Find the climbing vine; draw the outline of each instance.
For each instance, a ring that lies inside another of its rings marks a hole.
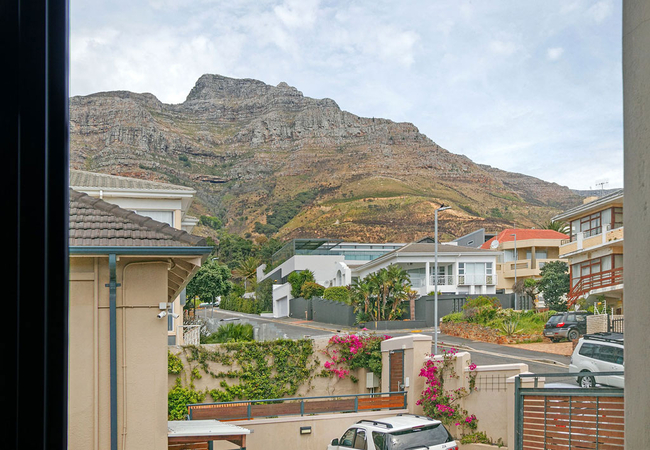
[[[182,361],[178,355],[171,353],[168,349],[168,374],[180,374],[183,369],[183,365]]]
[[[477,372],[475,363],[469,364],[468,381],[469,390],[463,387],[453,390],[445,389],[445,382],[451,379],[456,379],[460,378],[454,369],[457,350],[453,348],[449,350],[442,349],[442,360],[436,361],[428,358],[421,370],[419,375],[425,378],[425,388],[416,404],[422,406],[426,415],[440,421],[449,427],[454,426],[458,427],[463,435],[470,434],[476,431],[478,424],[478,420],[474,414],[470,414],[459,405],[459,401],[472,393],[475,388]]]
[[[216,348],[189,346],[184,348],[188,363],[197,365],[192,369],[192,379],[200,378],[199,368],[207,375],[220,380],[219,387],[207,391],[214,400],[220,402],[239,400],[289,397],[295,395],[300,386],[310,382],[316,369],[320,366],[320,361],[313,357],[313,344],[311,340],[280,340],[261,342],[247,342],[223,344]],[[224,366],[231,366],[229,371],[212,371],[209,362],[214,362]],[[232,383],[235,379],[239,383]]]

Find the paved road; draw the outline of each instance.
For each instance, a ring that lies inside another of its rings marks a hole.
[[[528,365],[530,371],[536,373],[561,373],[568,372],[569,357],[560,355],[539,352],[459,338],[440,334],[438,339],[441,346],[453,346],[471,353],[472,361],[478,365],[484,365],[518,363],[524,363]],[[322,336],[327,337],[342,331],[355,331],[352,329],[310,321],[303,321],[290,318],[277,319],[271,318],[264,318],[254,315],[216,309],[212,311],[208,309],[197,311],[198,316],[212,318],[212,325],[217,327],[220,322],[234,320],[249,323],[258,328],[261,338],[266,339],[284,338],[295,339],[307,336],[314,338]],[[390,332],[392,336],[409,335],[411,331],[402,330],[401,332]],[[428,329],[417,332],[433,336],[433,329]]]

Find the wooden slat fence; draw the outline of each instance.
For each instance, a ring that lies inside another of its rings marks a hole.
[[[194,404],[188,405],[188,413],[190,420],[216,419],[224,421],[294,415],[305,415],[344,412],[356,412],[364,410],[397,409],[406,407],[406,392],[394,392],[383,394],[368,394],[322,397],[313,397],[278,399],[268,399],[252,401],[217,403]]]
[[[600,387],[587,389],[579,388],[521,388],[520,376],[515,380],[516,410],[516,435],[515,450],[560,450],[579,449],[602,450],[624,450],[625,425],[624,420],[624,389]],[[566,374],[545,374],[538,377],[562,375],[566,378]],[[622,374],[619,372],[601,372],[605,375]]]

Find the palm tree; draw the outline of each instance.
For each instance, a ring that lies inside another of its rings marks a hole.
[[[545,229],[557,231],[561,233],[567,234],[569,231],[569,226],[566,222],[560,221],[555,221],[551,220],[544,225],[540,228]]]
[[[236,279],[240,279],[244,281],[245,292],[247,291],[248,285],[249,280],[254,281],[250,286],[254,286],[254,282],[256,280],[257,268],[260,264],[260,261],[257,257],[250,256],[240,263],[238,267],[233,270],[233,274]]]

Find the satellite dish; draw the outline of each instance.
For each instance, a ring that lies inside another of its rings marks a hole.
[[[496,240],[493,240],[490,246],[491,249],[496,249],[499,245],[499,241],[495,239]]]

